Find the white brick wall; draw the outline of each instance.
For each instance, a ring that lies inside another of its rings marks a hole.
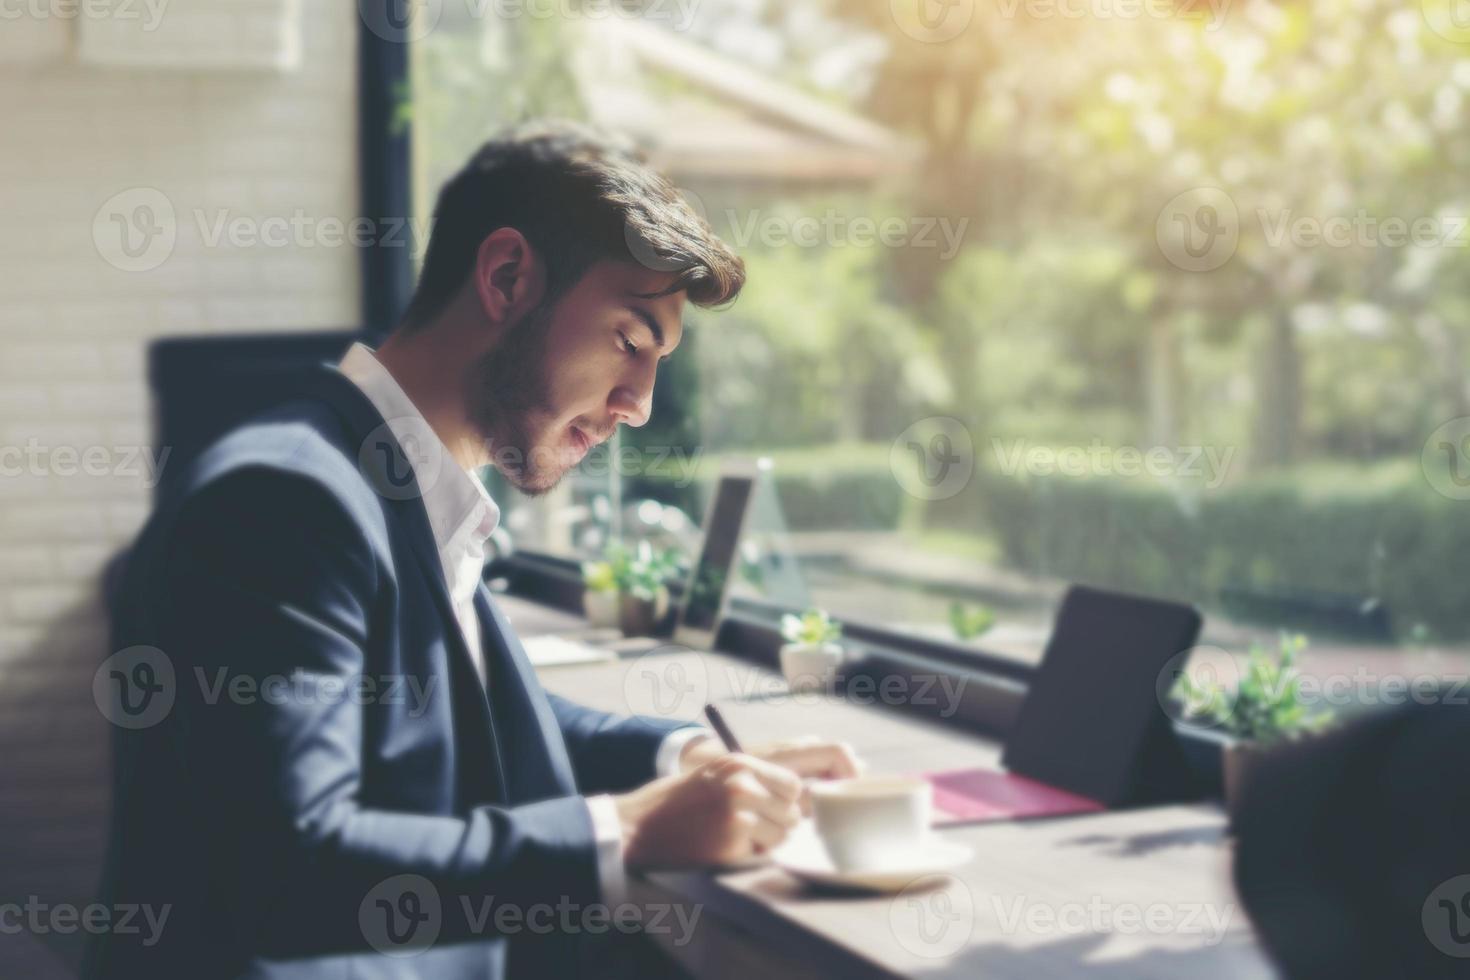
[[[360,321],[358,254],[349,244],[327,245],[291,233],[282,246],[209,243],[207,232],[221,213],[259,229],[267,219],[347,222],[356,213],[356,4],[350,0],[314,0],[300,5],[301,56],[296,71],[195,70],[181,65],[115,68],[84,64],[76,56],[77,27],[0,22],[0,360],[0,903],[35,894],[53,902],[90,902],[102,856],[109,780],[107,728],[91,699],[91,674],[108,653],[98,577],[108,559],[129,541],[148,512],[150,492],[141,477],[111,471],[90,476],[80,467],[88,449],[115,462],[152,432],[143,354],[150,339],[170,334],[267,329],[318,329],[354,326]],[[116,213],[136,232],[148,216],[129,207],[138,187],[154,189],[173,211],[174,248],[156,268],[129,272],[107,260],[123,254]],[[0,936],[0,977],[71,976],[81,937]],[[187,10],[217,2],[233,10],[282,6],[268,0],[189,0]],[[15,453],[29,445],[39,452],[40,472]],[[248,33],[254,45],[273,35],[263,26]],[[124,204],[98,215],[110,198]]]
[[[183,68],[294,68],[300,61],[300,0],[154,0],[152,6],[140,0],[105,0],[105,7],[112,15],[79,19],[79,56],[87,64]],[[102,8],[103,0],[90,0]]]

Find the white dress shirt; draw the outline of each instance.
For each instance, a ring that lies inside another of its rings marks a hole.
[[[487,681],[480,626],[473,602],[484,569],[487,540],[499,523],[500,510],[475,474],[461,468],[398,383],[367,346],[354,343],[338,365],[340,371],[361,390],[378,411],[402,447],[417,480],[438,551],[445,580],[461,632],[483,685]],[[604,895],[609,902],[620,901],[625,889],[621,826],[612,797],[601,795],[586,798],[597,844],[600,876]],[[661,776],[678,773],[681,754],[688,741],[708,736],[708,731],[697,727],[677,730],[664,739],[656,753],[655,770]]]

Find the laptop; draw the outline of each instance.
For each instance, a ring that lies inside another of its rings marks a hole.
[[[700,649],[711,647],[728,605],[731,579],[737,568],[738,549],[760,470],[767,465],[765,461],[730,460],[724,463],[704,521],[699,556],[685,585],[684,602],[680,605],[673,638],[676,643]],[[536,667],[564,666],[614,660],[619,656],[615,649],[553,634],[523,639],[522,644],[532,665]]]
[[[1171,723],[1156,695],[1159,674],[1177,654],[1194,646],[1202,622],[1197,611],[1186,605],[1075,586],[1064,596],[1050,639],[1005,746],[1002,763],[1006,771],[972,769],[924,774],[934,787],[935,825],[1095,812],[1164,798],[1179,784],[1182,763]]]

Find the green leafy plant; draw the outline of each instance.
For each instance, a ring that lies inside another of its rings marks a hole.
[[[639,542],[635,549],[630,549],[621,541],[615,541],[606,546],[602,560],[583,562],[582,569],[584,584],[589,590],[624,594],[647,600],[655,599],[659,589],[679,573],[679,555],[677,549],[668,549],[656,553],[648,541]]]
[[[617,577],[611,562],[606,560],[583,562],[581,568],[585,588],[594,592],[616,593],[618,589]]]
[[[1182,672],[1172,691],[1183,703],[1186,718],[1199,718],[1240,740],[1267,745],[1321,730],[1333,721],[1331,710],[1310,710],[1300,698],[1300,673],[1296,666],[1297,658],[1308,642],[1303,635],[1282,633],[1274,656],[1258,643],[1251,644],[1244,673],[1233,692],[1217,681],[1201,682]]]
[[[583,584],[591,591],[622,592],[629,576],[629,569],[634,557],[632,552],[620,541],[611,541],[604,547],[602,560],[582,563]]]
[[[812,606],[806,610],[799,616],[792,614],[783,615],[781,622],[781,632],[787,642],[806,645],[821,645],[837,641],[841,635],[841,625],[830,619],[826,611]]]
[[[996,615],[992,609],[983,605],[971,608],[957,601],[952,603],[949,608],[949,622],[956,637],[965,641],[974,640],[992,628],[996,621]]]

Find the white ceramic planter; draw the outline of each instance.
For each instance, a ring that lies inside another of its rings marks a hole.
[[[585,590],[583,596],[583,608],[590,625],[599,628],[611,628],[619,625],[619,593],[615,591],[603,591]]]
[[[830,687],[843,658],[843,649],[838,643],[814,644],[788,643],[780,648],[779,655],[782,672],[792,692],[826,691]]]

